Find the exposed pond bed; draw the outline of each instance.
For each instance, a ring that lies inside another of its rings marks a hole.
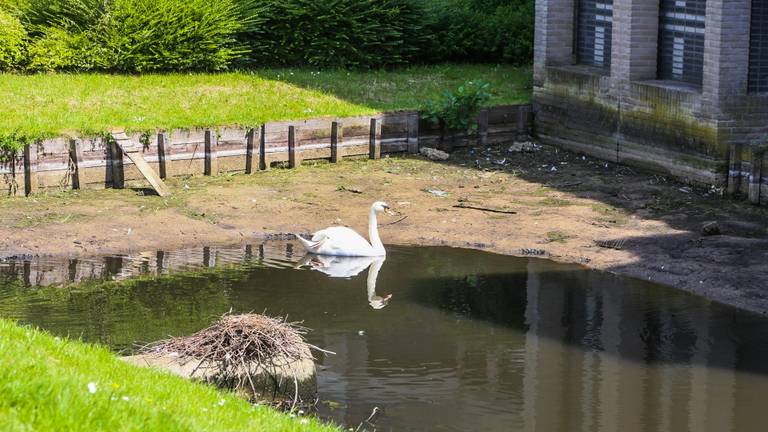
[[[0,316],[37,325],[58,335],[67,335],[107,345],[116,351],[129,352],[139,343],[195,332],[228,311],[286,315],[312,329],[307,341],[337,354],[318,358],[319,416],[355,428],[379,407],[368,430],[515,430],[561,431],[623,430],[762,430],[768,419],[763,400],[768,388],[768,319],[658,285],[538,259],[524,259],[463,249],[390,247],[386,260],[304,260],[291,243],[270,242],[260,245],[226,248],[209,248],[87,260],[36,260],[0,263]]]

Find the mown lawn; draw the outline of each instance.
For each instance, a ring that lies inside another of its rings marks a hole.
[[[419,108],[425,101],[457,87],[467,80],[480,79],[491,83],[494,95],[488,104],[524,103],[530,100],[532,81],[530,67],[520,68],[502,65],[440,65],[415,67],[390,71],[315,71],[307,69],[269,69],[247,72],[216,74],[161,74],[139,75],[79,74],[0,75],[0,137],[38,138],[63,134],[85,134],[106,131],[114,127],[142,130],[234,125],[252,126],[266,121],[300,119],[325,116],[337,117],[369,114],[377,111]]]
[[[323,424],[313,419],[297,419],[263,406],[253,406],[241,399],[208,386],[197,384],[163,373],[131,366],[120,361],[107,349],[66,339],[55,338],[43,332],[19,326],[7,320],[0,320],[0,430],[81,431],[227,431],[242,430],[265,431],[339,431],[335,427]]]

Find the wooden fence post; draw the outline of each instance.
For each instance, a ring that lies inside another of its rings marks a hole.
[[[37,151],[32,149],[30,143],[24,146],[24,161],[23,159],[24,169],[25,195],[28,196],[36,193],[38,188],[37,169]]]
[[[72,189],[81,189],[82,185],[81,186],[80,164],[82,161],[82,152],[78,140],[69,140],[69,155],[71,162],[72,166],[71,175],[71,183]]]
[[[489,114],[488,109],[481,109],[478,114],[478,133],[479,145],[484,146],[488,145]]]
[[[409,115],[407,121],[407,143],[408,153],[415,154],[419,152],[419,120],[420,114],[417,112]]]
[[[167,179],[167,159],[168,161],[170,147],[167,139],[168,135],[164,132],[159,132],[157,136],[158,154],[159,171],[159,175],[161,179]]]
[[[729,164],[727,182],[727,193],[730,197],[736,195],[740,190],[742,178],[742,145],[738,143],[735,143],[730,145],[729,154]]]
[[[376,118],[371,118],[370,123],[369,150],[369,159],[380,159],[381,155],[380,125]]]
[[[216,138],[214,135],[212,130],[206,128],[204,137],[205,143],[205,153],[204,174],[207,176],[218,175],[218,165],[216,144]]]
[[[124,175],[123,152],[121,148],[117,143],[114,137],[110,137],[108,142],[109,156],[111,168],[112,187],[115,188],[120,189],[124,188]]]
[[[265,170],[269,168],[266,159],[266,124],[262,124],[260,127],[259,138],[259,170]]]
[[[748,199],[753,204],[760,204],[760,194],[762,175],[763,154],[758,151],[757,153],[753,147],[752,151],[751,162],[751,169],[748,193]]]
[[[254,149],[255,137],[256,132],[254,128],[250,128],[246,134],[246,150],[245,173],[248,174],[252,174],[253,170]]]
[[[296,151],[295,126],[291,125],[288,128],[288,168],[296,168],[301,162],[297,156]]]
[[[343,138],[343,128],[338,121],[333,121],[331,124],[331,152],[330,163],[337,163],[339,159],[338,148],[339,143]]]

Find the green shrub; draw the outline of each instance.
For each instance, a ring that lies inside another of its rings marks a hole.
[[[103,49],[107,69],[124,72],[177,71],[216,71],[226,69],[232,60],[246,53],[235,41],[235,35],[243,26],[237,5],[232,0],[112,0],[107,11],[89,33],[96,45]]]
[[[8,12],[0,10],[0,71],[6,71],[19,68],[25,56],[25,49],[27,33],[18,18]]]
[[[110,69],[110,55],[103,47],[97,44],[87,32],[76,33],[54,27],[46,28],[43,35],[35,40],[29,47],[29,63],[27,68],[32,71],[56,71],[77,70],[81,71]]]
[[[454,61],[485,62],[506,62],[519,65],[528,64],[532,61],[533,46],[534,0],[429,0],[429,15],[432,18],[425,23],[426,32],[434,37],[434,45],[425,52],[425,60],[429,62]]]
[[[21,6],[27,27],[32,35],[43,36],[52,27],[63,29],[76,33],[84,31],[97,23],[106,11],[108,2],[104,0],[26,0],[26,4]]]
[[[421,110],[422,118],[430,121],[434,124],[438,125],[444,130],[472,131],[477,125],[475,120],[481,107],[491,96],[491,87],[489,83],[475,80],[469,81],[462,85],[454,92],[446,91],[438,101],[429,101]]]
[[[256,26],[242,36],[252,50],[252,58],[257,64],[290,65],[307,65],[336,68],[342,67],[365,68],[398,65],[414,61],[429,42],[423,28],[425,13],[420,1],[410,0],[266,0],[261,3]]]

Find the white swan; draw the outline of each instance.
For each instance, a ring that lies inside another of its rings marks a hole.
[[[378,233],[376,214],[386,210],[390,207],[385,202],[374,202],[369,211],[369,231],[370,243],[353,230],[346,227],[331,227],[315,232],[310,241],[296,234],[297,239],[303,244],[307,252],[314,254],[325,255],[355,257],[374,257],[387,255]]]

